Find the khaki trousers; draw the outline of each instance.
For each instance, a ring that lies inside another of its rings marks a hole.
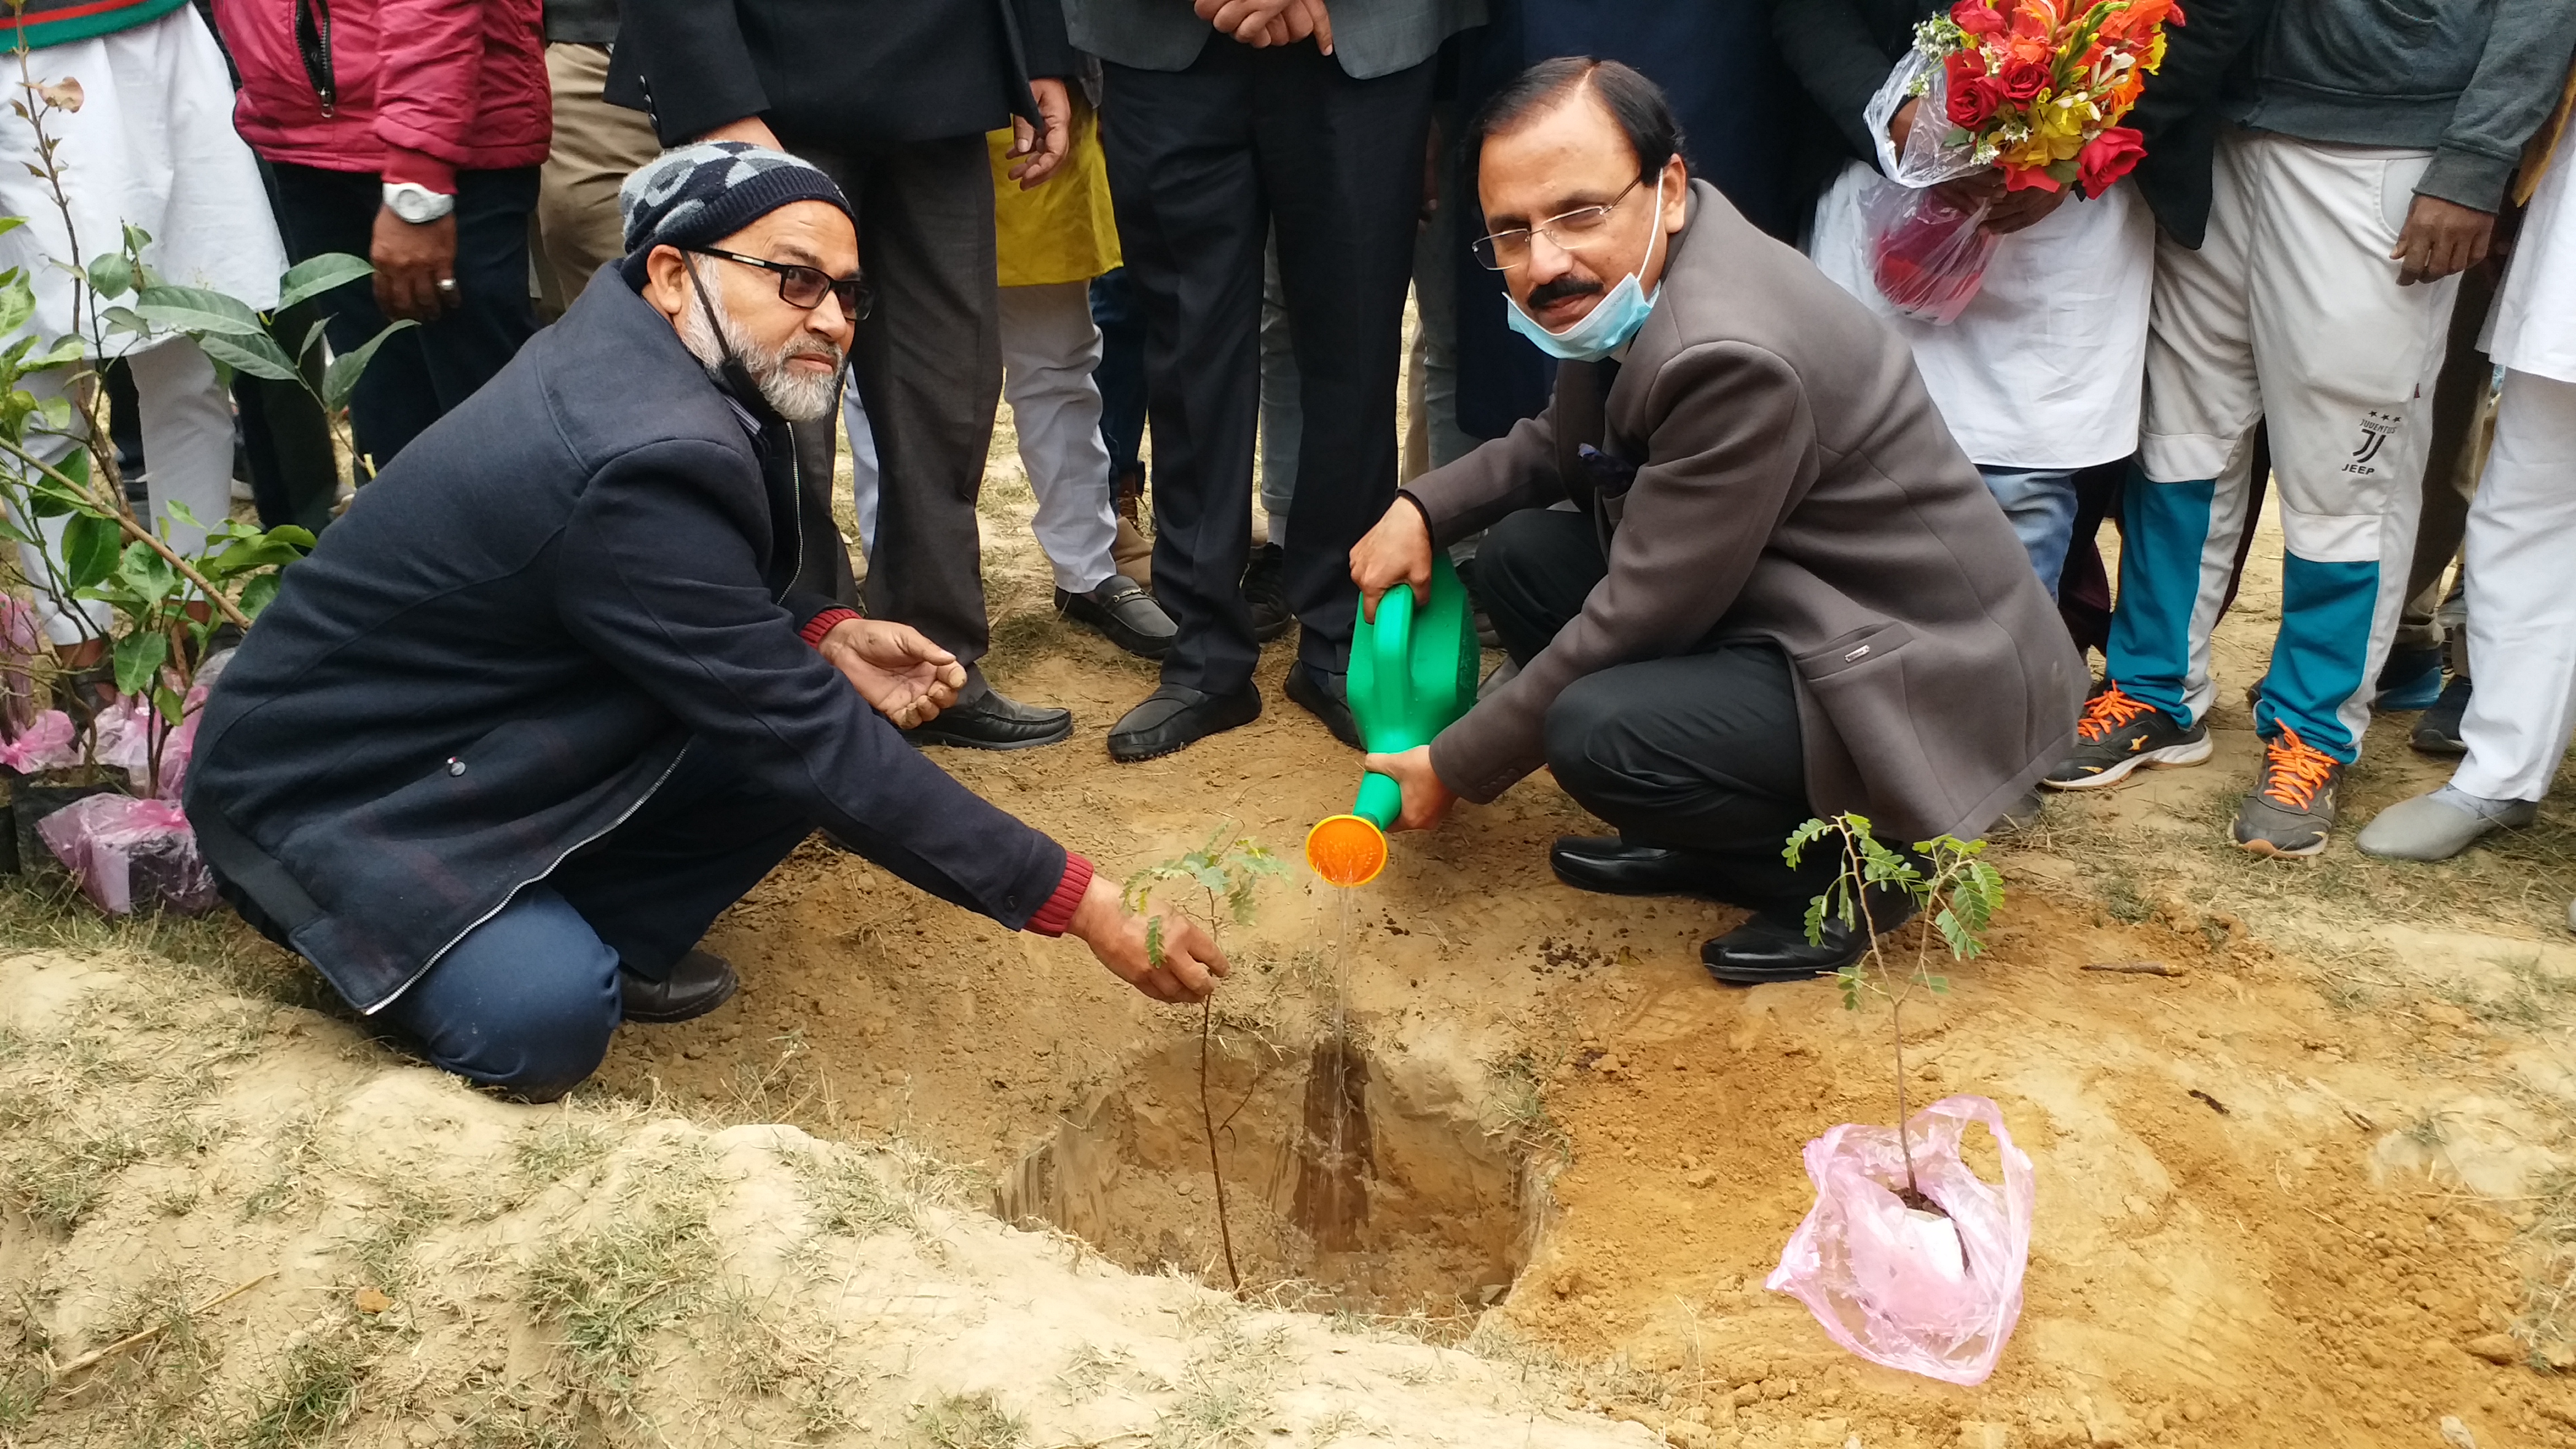
[[[541,314],[549,321],[561,314],[601,266],[624,255],[617,191],[627,175],[661,150],[646,114],[608,103],[601,97],[610,57],[605,46],[554,42],[545,49],[553,102],[553,137],[550,155],[543,167],[536,214],[536,270]]]

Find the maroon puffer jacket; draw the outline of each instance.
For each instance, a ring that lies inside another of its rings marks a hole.
[[[235,116],[238,132],[264,159],[337,171],[371,172],[452,194],[455,172],[539,165],[548,155],[552,121],[539,0],[213,0],[217,26],[242,75]]]

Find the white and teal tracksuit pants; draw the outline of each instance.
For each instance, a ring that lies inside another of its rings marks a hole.
[[[2286,545],[2282,620],[2255,717],[2262,736],[2293,729],[2304,742],[2346,762],[2356,758],[2376,679],[2399,619],[2411,561],[2434,378],[2440,366],[2457,279],[2402,288],[2391,256],[2430,152],[2317,144],[2265,132],[2234,131],[2221,139],[2214,162],[2215,193],[2206,240],[2197,252],[2160,237],[2147,353],[2145,413],[2138,462],[2126,492],[2120,588],[2108,652],[2108,675],[2131,695],[2189,724],[2206,716],[2215,693],[2209,651],[2250,495],[2253,434],[2266,421]]]

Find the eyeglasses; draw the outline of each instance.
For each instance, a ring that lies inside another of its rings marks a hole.
[[[1543,220],[1533,227],[1500,231],[1477,239],[1471,246],[1476,260],[1488,270],[1506,271],[1526,264],[1530,257],[1533,235],[1543,235],[1561,250],[1575,253],[1599,242],[1611,214],[1644,179],[1641,174],[1608,204],[1582,207]]]
[[[766,270],[778,274],[780,298],[792,306],[808,310],[818,307],[827,293],[836,297],[845,316],[854,323],[869,317],[873,306],[873,288],[861,277],[835,278],[820,269],[802,265],[778,262],[709,247],[693,247],[686,250]]]

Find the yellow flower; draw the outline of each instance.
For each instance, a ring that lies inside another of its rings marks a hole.
[[[2085,132],[2092,117],[2092,107],[2079,97],[2046,99],[2034,107],[2034,129],[2033,144],[2043,148],[2048,161],[2071,159],[2079,154],[2085,142]]]

